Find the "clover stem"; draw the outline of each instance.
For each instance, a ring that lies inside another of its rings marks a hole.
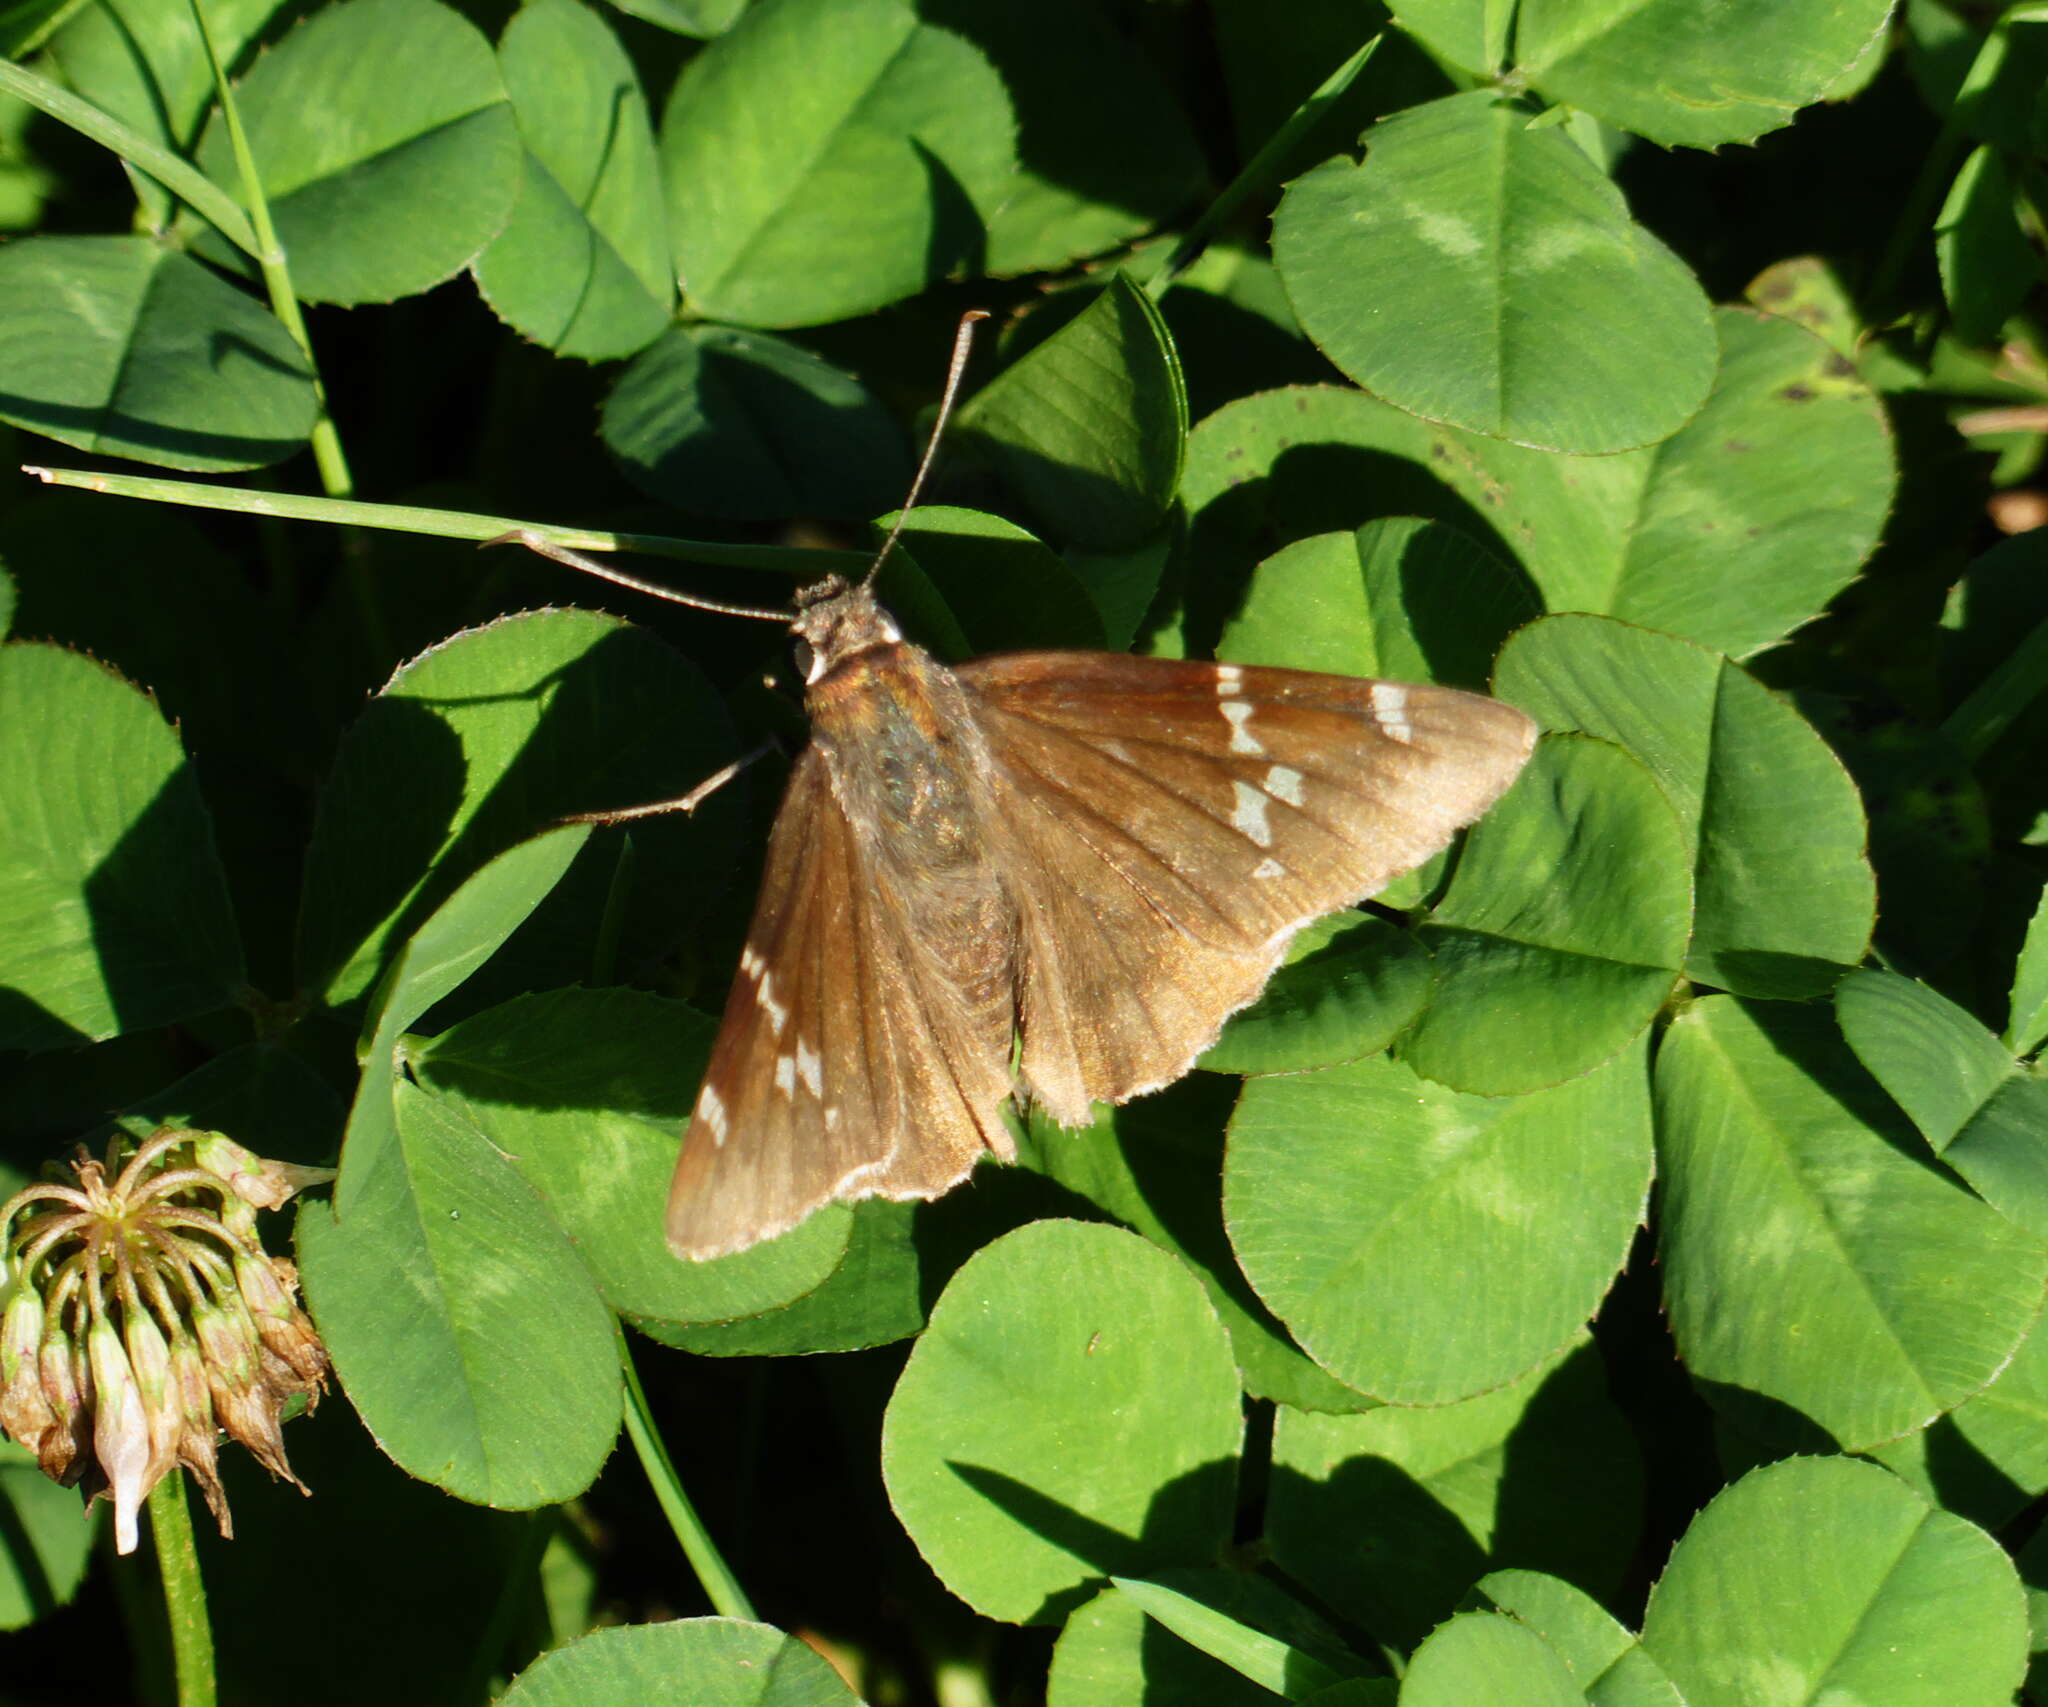
[[[617,1330],[621,1368],[625,1383],[625,1422],[628,1433],[657,1498],[691,1566],[715,1611],[723,1617],[752,1621],[756,1616],[750,1601],[724,1561],[689,1500],[654,1425],[622,1325]]]
[[[213,1644],[204,1590],[187,1502],[184,1473],[176,1468],[159,1481],[147,1497],[175,1665],[178,1707],[214,1707],[217,1697]]]

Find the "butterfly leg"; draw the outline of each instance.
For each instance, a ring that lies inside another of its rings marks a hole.
[[[675,813],[691,814],[697,806],[739,775],[743,769],[775,748],[776,742],[771,738],[762,741],[738,758],[715,772],[682,796],[632,807],[594,811],[570,815],[562,822],[608,825]]]

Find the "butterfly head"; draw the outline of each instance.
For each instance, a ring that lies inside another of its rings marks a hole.
[[[902,633],[874,597],[867,581],[852,585],[835,574],[798,591],[795,600],[797,611],[791,622],[798,663],[807,685],[819,682],[845,660],[863,651],[901,643]]]

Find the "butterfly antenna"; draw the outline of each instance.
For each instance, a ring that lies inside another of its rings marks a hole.
[[[566,566],[653,597],[719,614],[786,624],[791,620],[787,610],[740,605],[701,597],[636,576],[544,538],[538,531],[521,527],[481,543],[487,546],[514,542]],[[945,429],[957,401],[977,322],[989,318],[988,311],[975,309],[964,314],[957,329],[944,390],[928,443],[904,502],[889,533],[864,578],[863,585],[870,587],[916,506],[934,461]]]
[[[790,620],[789,611],[726,603],[691,594],[636,576],[548,540],[534,530],[521,528],[482,542],[486,546],[516,543],[550,559],[602,579],[671,602],[720,614],[787,624]]]
[[[896,544],[910,515],[916,506],[936,457],[943,433],[956,404],[970,352],[976,323],[989,318],[988,311],[976,309],[964,313],[957,329],[946,382],[928,442],[907,495],[887,536],[864,578],[863,587],[872,585],[890,551]]]

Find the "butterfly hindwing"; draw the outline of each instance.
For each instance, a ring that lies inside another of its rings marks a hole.
[[[932,1197],[960,1182],[986,1148],[1009,1149],[998,1110],[1009,1088],[1006,1053],[967,1034],[954,993],[935,978],[916,935],[918,909],[895,890],[900,880],[857,836],[825,774],[826,761],[815,747],[798,758],[771,835],[759,899],[672,1183],[667,1212],[668,1243],[680,1254],[700,1261],[776,1235],[830,1200],[863,1196]]]

